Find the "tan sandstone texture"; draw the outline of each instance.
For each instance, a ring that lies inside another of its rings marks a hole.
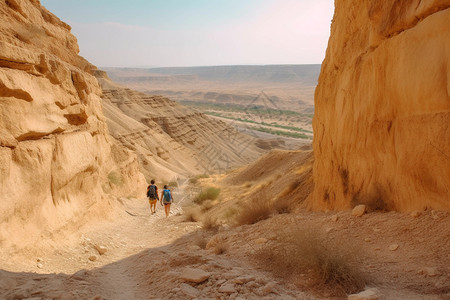
[[[367,204],[369,209],[393,209],[401,211],[411,211],[429,208],[450,210],[450,7],[449,0],[411,1],[363,1],[335,0],[336,9],[331,28],[331,35],[315,95],[314,138],[314,174],[315,188],[311,205],[316,208],[347,209],[359,204]]]
[[[0,2],[0,210],[0,243],[30,243],[44,231],[54,231],[82,219],[87,213],[102,214],[108,211],[110,195],[127,196],[137,189],[145,185],[144,177],[139,171],[136,156],[109,136],[101,103],[102,91],[96,79],[89,71],[92,67],[87,61],[78,55],[79,50],[76,39],[70,32],[70,27],[41,6],[39,1],[7,0]]]

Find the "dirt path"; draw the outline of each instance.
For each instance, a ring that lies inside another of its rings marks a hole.
[[[63,243],[52,252],[39,253],[40,257],[36,259],[34,252],[10,257],[10,264],[3,260],[0,272],[0,299],[156,299],[191,299],[201,296],[202,299],[238,299],[238,295],[246,299],[315,299],[291,287],[282,286],[266,273],[255,268],[238,257],[223,255],[215,250],[214,243],[209,243],[217,233],[200,230],[201,224],[197,222],[185,222],[182,216],[177,216],[181,211],[181,205],[189,203],[190,199],[181,200],[186,193],[183,184],[174,194],[175,201],[170,218],[166,218],[162,207],[158,205],[156,214],[151,215],[146,199],[125,201],[118,218],[92,226],[71,238],[71,242]],[[103,248],[107,250],[102,256],[96,248]],[[14,265],[11,261],[21,261],[21,265]]]
[[[0,272],[0,299],[119,299],[336,299],[325,291],[296,287],[283,278],[278,278],[267,271],[266,263],[260,261],[255,255],[260,249],[277,247],[281,243],[283,234],[287,228],[305,228],[312,225],[324,234],[326,240],[358,246],[360,267],[368,277],[368,286],[378,288],[382,299],[450,299],[449,242],[450,214],[445,212],[425,212],[417,217],[399,213],[372,213],[359,217],[352,216],[350,212],[324,213],[303,211],[296,214],[277,215],[253,225],[220,227],[216,230],[201,230],[202,223],[196,222],[185,222],[181,206],[189,204],[191,196],[184,183],[174,194],[175,201],[170,218],[166,218],[162,207],[158,205],[156,214],[151,215],[147,199],[124,199],[116,215],[111,220],[85,226],[82,230],[53,246],[52,251],[20,251],[1,249]],[[97,249],[107,249],[103,255]],[[398,245],[393,251],[390,247],[394,244]]]

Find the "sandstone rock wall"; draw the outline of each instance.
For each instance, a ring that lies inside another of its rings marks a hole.
[[[373,1],[335,0],[335,16],[331,28],[331,35],[315,95],[315,114],[313,124],[315,135],[313,144],[315,157],[314,170],[315,187],[312,206],[316,208],[344,209],[359,203],[366,203],[374,209],[391,209],[406,211],[429,208],[450,210],[450,4],[449,0]]]
[[[106,211],[108,206],[108,195],[129,195],[145,185],[144,178],[139,172],[136,157],[119,145],[109,136],[101,104],[102,91],[95,77],[90,74],[91,65],[79,55],[76,38],[70,33],[70,27],[49,12],[36,0],[0,0],[0,211],[0,242],[18,242],[26,236],[37,236],[43,229],[55,230],[81,217],[92,207],[97,207],[99,211]]]

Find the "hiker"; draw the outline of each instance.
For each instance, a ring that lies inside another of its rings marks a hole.
[[[164,190],[162,191],[160,201],[161,205],[164,205],[166,217],[168,217],[169,216],[171,203],[173,202],[173,199],[171,191],[169,190],[167,185],[164,185]]]
[[[158,199],[159,201],[158,194],[158,189],[156,185],[155,184],[154,185],[155,181],[153,178],[151,181],[151,186],[150,184],[147,188],[147,196],[149,200],[151,212],[153,215],[156,211],[156,205]]]

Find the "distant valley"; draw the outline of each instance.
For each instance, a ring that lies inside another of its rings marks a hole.
[[[314,111],[314,91],[320,71],[321,65],[263,65],[259,66],[221,66],[199,67],[143,68],[102,68],[107,72],[111,79],[128,87],[150,94],[156,94],[164,96],[214,117],[230,123],[234,126],[243,130],[295,139],[312,140],[312,118]]]

